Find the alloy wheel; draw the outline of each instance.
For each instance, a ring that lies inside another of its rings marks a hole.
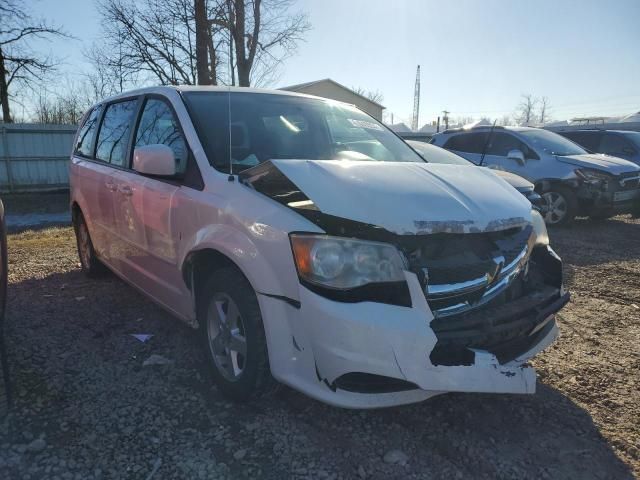
[[[247,345],[244,325],[241,313],[233,299],[225,293],[218,293],[214,294],[207,317],[207,330],[210,353],[219,372],[229,381],[237,381],[242,374],[246,365]]]
[[[545,222],[549,224],[556,224],[561,222],[566,217],[568,209],[567,201],[561,193],[551,191],[541,195],[547,204],[547,211],[545,215]]]

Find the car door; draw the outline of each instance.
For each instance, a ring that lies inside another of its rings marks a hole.
[[[177,249],[179,240],[174,228],[176,210],[175,197],[182,184],[177,178],[161,178],[142,175],[134,170],[131,163],[130,168],[119,171],[117,177],[116,210],[118,233],[125,247],[121,251],[120,262],[125,276],[157,301],[177,312],[182,311],[185,299],[189,299],[178,266]],[[174,152],[178,176],[184,174],[189,158],[189,151],[180,126],[168,100],[157,96],[148,96],[144,101],[132,138],[131,161],[136,147],[161,144],[169,146]]]
[[[78,134],[70,167],[71,185],[73,189],[72,198],[79,203],[88,226],[93,245],[100,258],[112,265],[111,244],[114,230],[113,191],[115,187],[113,180],[113,168],[102,158],[96,157],[95,152],[98,146],[109,134],[109,126],[102,128],[103,123],[102,118],[103,106],[98,106],[89,113]]]
[[[103,114],[95,148],[95,159],[99,165],[104,165],[105,172],[103,182],[105,187],[97,200],[101,203],[101,207],[107,214],[102,216],[104,236],[103,256],[114,269],[120,271],[120,261],[122,245],[118,233],[118,217],[116,213],[116,205],[118,192],[117,177],[126,162],[130,139],[132,125],[138,102],[138,98],[119,100],[107,105]]]
[[[521,176],[530,180],[538,178],[536,172],[540,164],[540,159],[538,155],[522,141],[512,133],[504,131],[494,131],[488,146],[485,157],[484,164],[490,166],[495,166],[501,169]],[[517,159],[509,157],[509,153],[515,151],[521,151],[525,159],[524,164]]]

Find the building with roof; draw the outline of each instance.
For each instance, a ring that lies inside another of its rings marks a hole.
[[[280,88],[282,90],[313,95],[325,98],[336,100],[354,105],[378,120],[382,122],[382,113],[385,108],[384,106],[348,88],[329,78],[328,78]]]

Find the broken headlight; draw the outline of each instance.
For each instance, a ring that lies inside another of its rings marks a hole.
[[[541,214],[536,210],[532,210],[531,213],[533,230],[532,235],[534,238],[534,246],[539,245],[549,245],[549,239],[547,229],[543,218]]]
[[[613,177],[605,172],[591,169],[576,169],[575,172],[576,176],[586,183],[592,184],[594,185],[605,184]]]
[[[406,267],[402,257],[396,248],[389,244],[315,234],[291,234],[290,237],[295,261],[298,273],[301,279],[309,283],[335,289],[352,289],[375,283],[404,282],[405,278],[403,271]]]

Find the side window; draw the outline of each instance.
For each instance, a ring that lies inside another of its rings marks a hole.
[[[118,166],[126,167],[127,149],[131,127],[131,123],[136,110],[137,100],[130,100],[112,104],[108,106],[106,111],[99,131],[96,152],[96,159],[105,161]]]
[[[481,154],[488,136],[488,132],[473,132],[454,136],[445,143],[444,148],[451,150],[459,151],[469,153]]]
[[[603,136],[600,148],[601,153],[612,155],[622,155],[635,150],[629,141],[625,139],[622,135],[608,133]]]
[[[154,98],[146,100],[135,138],[135,147],[149,145],[162,144],[168,146],[173,150],[176,161],[176,172],[183,174],[186,170],[188,158],[188,150],[186,146],[186,142],[181,132],[178,121],[175,117],[170,107],[165,101]]]
[[[92,146],[93,148],[93,142],[97,128],[97,123],[99,118],[100,108],[98,107],[91,111],[91,112],[87,117],[78,134],[76,145],[74,152],[74,154],[86,157],[92,157],[93,155]]]
[[[506,157],[511,150],[521,150],[526,157],[528,153],[528,147],[516,137],[510,134],[501,132],[494,132],[491,141],[491,143],[487,149],[487,154]]]

